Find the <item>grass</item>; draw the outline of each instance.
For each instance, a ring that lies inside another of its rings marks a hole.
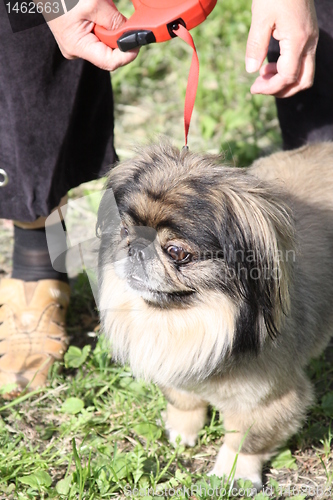
[[[158,495],[166,490],[175,491],[174,498],[228,498],[228,487],[215,477],[207,479],[206,473],[211,469],[224,434],[223,421],[218,412],[212,409],[205,427],[200,433],[198,444],[193,448],[171,447],[163,430],[162,415],[166,402],[157,387],[134,379],[128,369],[113,364],[109,348],[102,339],[97,337],[97,317],[91,316],[91,324],[87,323],[87,311],[93,310],[93,301],[85,275],[80,275],[73,289],[73,299],[68,318],[72,342],[60,374],[55,368],[51,373],[48,387],[22,397],[10,403],[3,403],[0,409],[0,498],[28,499],[33,498],[100,499],[126,496],[135,492],[139,498],[148,487]],[[266,492],[273,492],[270,498],[277,498],[282,484],[292,484],[299,492],[302,484],[313,487],[313,482],[327,488],[332,484],[332,433],[329,424],[332,413],[332,366],[328,359],[322,358],[312,363],[309,373],[317,388],[318,403],[312,411],[304,428],[289,444],[292,451],[285,449],[272,462],[273,469],[268,469]],[[315,471],[302,478],[306,461]],[[226,492],[225,496],[212,496],[211,492],[217,488],[223,493],[223,486]],[[254,497],[258,499],[268,498],[261,493]],[[252,485],[240,483],[246,488]]]
[[[112,364],[109,348],[98,335],[98,318],[88,280],[82,273],[72,284],[72,300],[68,316],[68,330],[72,340],[64,364],[58,364],[51,372],[48,387],[8,403],[0,399],[0,499],[92,499],[123,498],[134,492],[142,499],[145,488],[153,488],[156,498],[161,498],[165,489],[181,490],[173,498],[233,498],[226,484],[205,474],[211,469],[224,435],[223,418],[213,409],[195,447],[190,449],[169,444],[164,431],[162,414],[166,403],[158,388],[133,379],[129,369]],[[244,61],[246,39],[250,21],[250,0],[221,0],[208,20],[192,32],[199,52],[201,73],[195,110],[190,130],[189,143],[191,150],[225,151],[227,160],[237,165],[246,165],[259,155],[280,148],[280,137],[273,98],[250,95],[249,90],[253,77],[245,74]],[[112,78],[116,104],[116,145],[121,158],[130,156],[130,147],[159,134],[166,134],[180,148],[183,143],[183,104],[191,53],[179,39],[144,48],[134,63],[117,71]],[[333,483],[332,418],[333,413],[332,350],[310,365],[309,374],[316,388],[317,402],[301,432],[291,440],[266,469],[266,493],[257,494],[256,499],[293,497],[298,500],[308,498],[332,498],[330,492],[321,497],[316,487],[329,488]],[[73,197],[97,190],[95,184],[75,191]],[[0,228],[1,243],[5,246],[9,233]],[[8,270],[10,252],[1,252],[7,258],[0,265]],[[209,488],[220,488],[220,495],[211,496]],[[125,13],[129,2],[120,1],[120,9]]]

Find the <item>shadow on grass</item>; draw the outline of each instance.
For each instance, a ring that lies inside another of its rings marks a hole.
[[[98,312],[95,301],[88,278],[86,273],[80,273],[78,276],[70,280],[71,294],[71,299],[67,315],[67,331],[71,339],[70,344],[82,349],[87,344],[91,345],[92,349],[96,346],[98,338],[98,331],[99,319]]]

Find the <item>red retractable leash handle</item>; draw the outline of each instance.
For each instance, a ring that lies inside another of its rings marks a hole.
[[[94,29],[95,35],[104,43],[112,48],[118,48],[124,52],[150,43],[159,42],[163,42],[175,37],[174,28],[181,23],[188,30],[190,30],[204,21],[216,5],[217,0],[132,0],[135,11],[131,17],[118,29],[110,31],[100,26],[96,25]]]
[[[124,52],[150,43],[167,41],[177,36],[183,40],[192,47],[193,53],[185,99],[184,113],[185,147],[187,147],[188,133],[195,100],[199,76],[199,61],[194,43],[189,31],[204,21],[216,5],[217,0],[132,0],[135,10],[134,14],[117,30],[109,31],[100,26],[95,25],[94,32],[101,41],[112,48],[118,48]]]

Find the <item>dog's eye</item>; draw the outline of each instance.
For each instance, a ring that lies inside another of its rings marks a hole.
[[[181,247],[175,246],[176,245],[172,245],[167,248],[167,252],[175,262],[180,263],[185,263],[189,261],[191,257],[191,254]]]
[[[122,239],[126,238],[127,237],[129,233],[127,228],[123,226],[122,226],[120,231],[120,235]]]

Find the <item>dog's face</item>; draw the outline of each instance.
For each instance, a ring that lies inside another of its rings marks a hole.
[[[194,311],[200,311],[211,319],[205,318],[206,323],[215,325],[210,334],[210,347],[219,342],[215,336],[223,337],[223,353],[238,355],[247,352],[257,352],[265,338],[276,333],[281,317],[281,302],[287,302],[287,270],[280,258],[281,254],[291,243],[291,229],[289,217],[281,201],[264,186],[244,171],[221,166],[219,157],[194,155],[174,149],[166,144],[148,148],[136,159],[122,163],[111,172],[109,182],[112,191],[106,193],[100,207],[99,221],[102,237],[100,265],[101,298],[112,309],[113,296],[125,294],[124,300],[129,308],[129,297],[133,297],[133,304],[146,313],[149,320],[156,315],[156,329],[165,316],[171,329],[177,329],[180,319],[187,317],[193,323]],[[110,197],[114,195],[120,214],[120,220],[110,214]],[[104,315],[112,338],[113,312]],[[228,316],[228,333],[223,325],[223,317]],[[119,289],[111,292],[108,279]]]
[[[130,287],[149,305],[164,308],[180,307],[190,305],[195,297],[197,277],[195,271],[190,273],[188,264],[193,261],[195,253],[194,245],[176,235],[174,231],[167,228],[157,230],[153,227],[138,224],[137,214],[122,213],[122,221],[120,229],[120,241],[115,246],[114,256],[116,273],[127,282]]]

